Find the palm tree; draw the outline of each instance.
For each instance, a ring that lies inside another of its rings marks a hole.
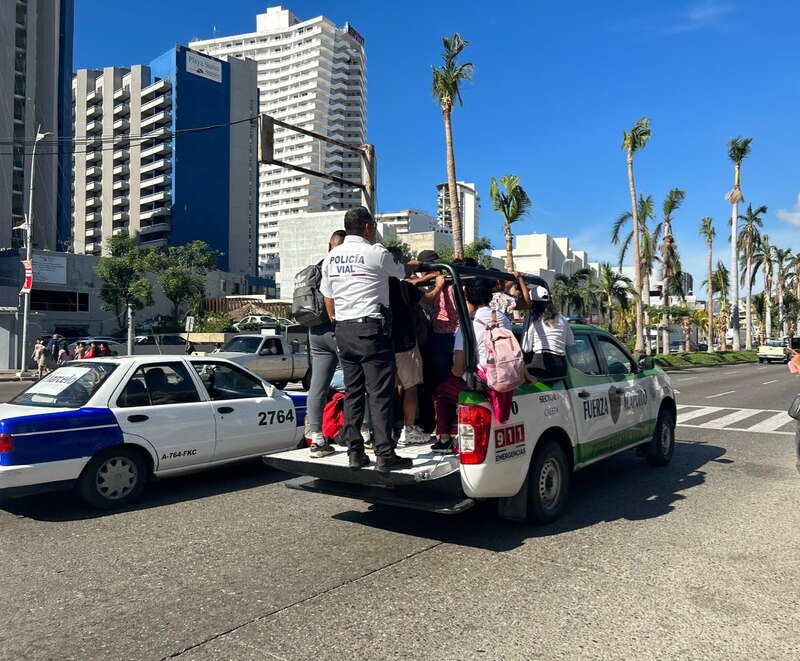
[[[457,32],[451,37],[443,38],[444,50],[442,55],[443,63],[440,67],[432,67],[433,73],[432,93],[440,104],[445,127],[449,200],[454,243],[454,253],[456,258],[463,258],[463,237],[461,219],[461,213],[457,191],[456,173],[451,120],[451,115],[455,102],[462,106],[461,89],[461,81],[470,80],[475,66],[470,62],[458,65],[457,58],[469,42],[461,38]]]
[[[721,261],[717,261],[717,267],[712,273],[710,281],[712,292],[720,294],[720,314],[718,318],[719,323],[717,331],[720,337],[720,351],[727,351],[727,339],[726,335],[728,311],[728,296],[730,289],[731,280],[729,271]]]
[[[604,307],[607,312],[608,326],[610,332],[612,330],[613,322],[613,309],[615,302],[625,310],[628,304],[628,296],[633,290],[633,284],[630,278],[618,271],[615,271],[609,262],[600,263],[600,268],[599,287],[602,293]]]
[[[700,222],[699,231],[700,235],[706,238],[708,247],[707,288],[707,313],[710,320],[713,320],[713,300],[712,277],[712,266],[713,240],[716,234],[711,217],[704,217]],[[710,321],[708,328],[708,353],[714,353],[713,340],[713,323]]]
[[[669,353],[669,315],[667,311],[669,307],[670,284],[675,274],[675,268],[677,256],[677,248],[672,231],[672,215],[681,205],[685,198],[685,191],[673,187],[668,194],[663,203],[663,240],[660,248],[662,272],[662,303],[664,310],[662,318],[663,332],[663,341],[665,353]]]
[[[728,142],[728,157],[733,162],[735,170],[734,177],[734,187],[726,194],[725,199],[732,204],[731,225],[731,271],[733,290],[732,294],[733,304],[732,314],[733,346],[734,351],[740,350],[739,324],[738,256],[737,235],[738,203],[744,200],[740,187],[740,170],[742,161],[749,155],[752,138],[745,138],[738,136]]]
[[[752,288],[752,266],[753,256],[760,239],[759,228],[764,225],[759,215],[767,213],[767,206],[762,206],[753,211],[752,204],[748,204],[746,213],[737,217],[744,223],[738,235],[738,250],[742,255],[744,266],[741,283],[746,286],[746,342],[745,349],[752,350],[752,327],[751,310]]]
[[[771,245],[768,234],[762,234],[759,247],[753,258],[753,278],[760,268],[763,274],[764,284],[765,306],[764,340],[770,339],[772,335],[772,288],[774,280],[774,246]]]
[[[504,219],[504,224],[506,247],[506,270],[510,272],[514,271],[513,250],[513,239],[511,224],[521,219],[527,215],[532,205],[532,201],[520,184],[520,177],[515,175],[506,175],[500,178],[499,185],[497,180],[492,176],[490,187],[490,193],[493,209],[500,212]],[[504,190],[499,189],[501,185]]]
[[[573,275],[556,274],[553,290],[553,297],[556,305],[562,309],[566,308],[568,317],[574,304],[577,311],[580,315],[595,293],[589,287],[593,277],[593,271],[588,268],[580,268]]]
[[[764,339],[764,335],[765,323],[764,319],[765,315],[765,296],[764,292],[752,295],[752,304],[755,316],[759,321],[760,329],[757,338],[758,344],[762,343]]]
[[[656,257],[658,238],[661,231],[661,223],[657,224],[652,232],[647,224],[648,220],[655,220],[654,206],[652,196],[645,198],[640,194],[636,214],[639,224],[638,232],[639,236],[638,267],[640,287],[638,293],[638,300],[642,301],[642,312],[650,302],[650,277],[652,273],[653,263]],[[633,219],[633,213],[625,212],[616,219],[612,229],[612,243],[616,244],[620,243],[620,233],[622,226]],[[628,249],[634,241],[634,233],[633,228],[622,241],[619,253],[619,263],[621,267]],[[648,356],[652,353],[649,340],[646,344],[645,351]],[[637,251],[634,248],[634,258],[635,260]]]
[[[635,342],[634,351],[640,355],[644,349],[643,318],[641,291],[642,284],[640,270],[639,241],[639,223],[633,167],[633,158],[636,152],[644,148],[651,135],[649,118],[642,117],[634,125],[630,131],[624,131],[623,135],[622,148],[626,153],[633,225],[634,265],[634,286],[636,290],[636,311]]]
[[[774,260],[777,268],[776,287],[776,292],[778,299],[779,327],[782,338],[788,334],[784,303],[784,294],[790,267],[790,263],[792,256],[792,251],[789,247],[785,249],[774,247]]]
[[[791,267],[793,271],[794,281],[794,294],[796,299],[800,302],[800,252],[796,253],[791,263]],[[798,310],[795,321],[795,335],[800,334],[800,310]]]

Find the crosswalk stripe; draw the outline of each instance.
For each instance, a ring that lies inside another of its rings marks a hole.
[[[765,432],[773,432],[790,423],[792,419],[787,412],[780,412],[762,421],[755,424],[745,429],[748,431]]]
[[[741,409],[703,424],[704,427],[719,429],[723,428],[743,420],[759,413],[759,410],[747,409]]]
[[[681,423],[687,421],[713,413],[717,411],[724,410],[718,407],[700,407],[691,411],[678,410],[678,422]]]

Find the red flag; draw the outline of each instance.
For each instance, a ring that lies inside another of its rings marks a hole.
[[[32,287],[33,273],[32,260],[22,260],[25,272],[24,279],[24,283],[20,293],[25,294],[30,293]]]

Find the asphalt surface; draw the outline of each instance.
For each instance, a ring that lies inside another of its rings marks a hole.
[[[154,483],[136,508],[112,514],[92,513],[64,494],[0,502],[0,555],[4,570],[0,617],[0,659],[371,659],[375,658],[458,659],[795,659],[800,647],[800,577],[797,558],[800,532],[800,475],[796,472],[790,423],[769,433],[706,427],[740,410],[738,426],[756,426],[764,411],[785,410],[800,385],[783,366],[748,365],[725,368],[702,368],[672,373],[682,411],[705,411],[677,430],[678,443],[671,466],[655,470],[628,452],[576,475],[567,514],[553,526],[535,528],[496,520],[488,507],[449,517],[363,505],[353,501],[284,489],[285,474],[255,464]],[[0,398],[16,391],[20,384],[0,384]]]

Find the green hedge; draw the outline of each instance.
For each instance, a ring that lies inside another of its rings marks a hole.
[[[698,352],[656,355],[655,360],[656,364],[661,367],[686,367],[721,364],[737,362],[757,362],[757,355],[755,351],[730,351],[722,352],[718,351],[714,353]]]

